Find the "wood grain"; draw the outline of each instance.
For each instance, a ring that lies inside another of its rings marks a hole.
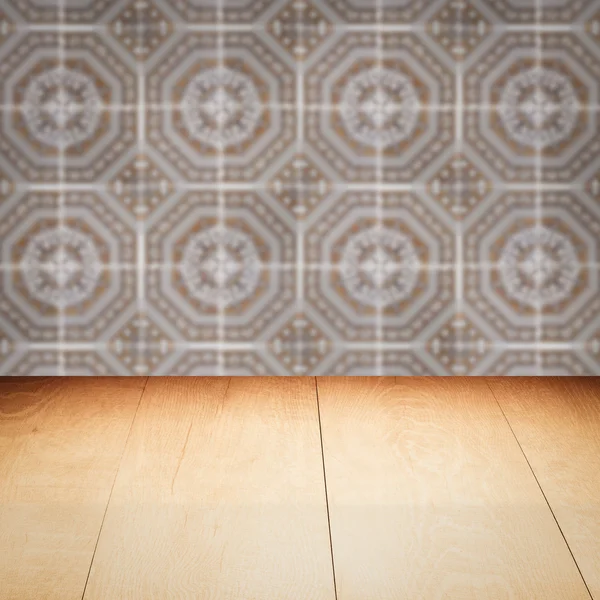
[[[334,593],[314,378],[244,378],[151,378],[129,440],[102,531],[84,600],[130,599],[283,600],[334,600]]]
[[[510,423],[560,525],[562,530],[594,598],[600,600],[600,378],[534,378],[488,379],[489,384]]]
[[[587,590],[541,492],[486,382],[479,379],[407,378],[325,378],[318,378],[319,398],[338,600],[459,599],[524,600],[589,599]]]
[[[0,599],[5,600],[80,600],[82,595],[102,520],[128,434],[146,378],[93,379],[89,378],[2,378],[0,382]]]

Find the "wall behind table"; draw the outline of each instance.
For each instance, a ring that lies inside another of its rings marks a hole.
[[[600,374],[600,7],[597,1],[437,0],[301,0],[61,0],[7,0],[0,3],[0,374],[41,374],[440,374]]]

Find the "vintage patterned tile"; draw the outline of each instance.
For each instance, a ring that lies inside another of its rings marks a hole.
[[[484,41],[491,31],[492,24],[488,18],[478,10],[476,4],[468,0],[446,0],[436,13],[427,19],[426,28],[427,33],[456,61],[463,61]]]
[[[585,23],[585,31],[600,45],[600,9],[592,15]]]
[[[94,192],[70,192],[62,195],[52,192],[31,192],[24,195],[18,193],[0,209],[0,235],[3,263],[12,267],[2,271],[2,298],[0,317],[13,324],[29,341],[57,341],[61,315],[64,321],[64,340],[92,341],[135,300],[135,273],[126,267],[135,262],[135,235],[129,223],[111,206],[109,198]],[[62,224],[58,219],[58,208],[62,198]]]
[[[327,8],[337,17],[336,22],[344,24],[361,25],[372,25],[378,23],[386,24],[391,23],[404,25],[416,22],[431,5],[439,0],[379,0],[324,0],[319,0],[319,4]]]
[[[148,100],[151,105],[163,105],[161,110],[151,110],[148,121],[148,140],[181,174],[184,180],[196,182],[221,180],[256,182],[273,161],[294,144],[296,132],[296,83],[294,70],[274,53],[264,40],[265,35],[251,32],[224,34],[225,49],[220,62],[217,55],[217,38],[212,34],[200,36],[189,34],[164,55],[148,75]]]
[[[11,366],[9,374],[13,376],[55,376],[59,375],[72,376],[104,376],[127,375],[127,372],[121,369],[108,359],[101,352],[85,351],[66,351],[61,354],[55,350],[40,351],[35,349],[24,352]]]
[[[17,374],[436,374],[600,374],[600,11],[596,0],[225,0],[13,0],[0,5],[0,370]]]
[[[299,12],[307,10],[305,6],[313,7],[338,24],[372,25],[378,22],[405,24],[418,21],[419,17],[431,6],[432,0],[381,0],[381,10],[377,11],[377,2],[373,0],[222,0],[222,21],[228,24],[254,24],[268,22],[273,15],[291,5],[291,9]],[[185,20],[194,23],[215,23],[220,20],[216,0],[162,0],[177,9]]]
[[[125,5],[128,0],[61,0],[61,3],[57,0],[51,2],[47,0],[10,0],[11,5],[26,21],[37,24],[56,25],[60,22],[61,14],[66,24],[94,24],[104,22],[109,14]]]
[[[341,376],[371,376],[375,375],[386,376],[426,376],[443,374],[436,366],[429,364],[421,354],[419,350],[401,351],[383,351],[380,355],[374,350],[350,350],[340,353],[339,357],[330,365],[324,373],[319,372],[318,375]]]
[[[600,369],[595,368],[583,354],[576,352],[541,351],[538,355],[535,351],[519,351],[511,350],[503,352],[494,364],[490,366],[486,375],[493,376],[530,376],[534,375],[555,376],[598,376]]]
[[[589,110],[589,106],[598,107],[600,91],[600,53],[592,53],[573,33],[543,33],[542,39],[541,65],[537,57],[536,40],[534,33],[512,33],[496,36],[467,71],[464,78],[464,102],[480,110],[468,110],[465,115],[465,140],[505,182],[535,182],[539,161],[542,180],[549,182],[574,182],[588,166],[600,159],[600,132],[596,110]]]
[[[322,3],[311,0],[289,0],[266,24],[266,29],[282,48],[295,60],[304,61],[331,36],[333,29],[333,23],[322,8]]]
[[[454,153],[438,167],[439,161],[431,166],[431,175],[426,178],[426,193],[431,198],[453,218],[457,220],[462,220],[468,217],[471,213],[485,202],[492,192],[494,183],[492,179],[494,175],[473,155],[468,155],[463,151]]]
[[[114,52],[106,37],[90,33],[65,33],[64,59],[59,61],[57,33],[33,32],[19,36],[18,44],[11,43],[10,54],[5,47],[0,48],[0,93],[5,109],[0,127],[0,151],[5,161],[23,179],[34,182],[51,182],[59,180],[62,169],[65,182],[95,182],[104,171],[130,151],[137,140],[137,85],[135,71]]]
[[[16,336],[9,331],[10,323],[3,323],[0,316],[0,375],[5,375],[10,374],[11,362],[17,351]],[[0,304],[3,302],[0,299]]]
[[[594,201],[600,205],[600,168],[595,172],[594,172],[590,178],[586,182],[584,187],[585,191]]]
[[[268,348],[285,369],[286,374],[301,375],[306,375],[318,369],[332,352],[333,346],[331,335],[312,319],[310,315],[303,312],[297,312],[284,322],[273,337],[268,340]]]
[[[163,364],[173,357],[176,351],[176,344],[179,338],[177,331],[159,315],[142,310],[137,310],[115,331],[110,331],[107,344],[107,351],[118,360],[121,365],[131,374],[144,375],[155,373],[161,370]],[[103,338],[108,337],[104,333]]]
[[[572,193],[547,193],[542,196],[542,215],[538,226],[536,218],[536,196],[531,193],[508,193],[497,198],[486,212],[464,233],[464,257],[469,264],[480,263],[481,267],[470,270],[465,274],[466,299],[473,309],[495,328],[501,339],[513,341],[535,341],[537,317],[541,319],[542,339],[549,341],[570,341],[600,314],[599,280],[596,266],[600,261],[600,211],[586,197]]]
[[[217,374],[232,376],[256,376],[279,375],[283,374],[266,359],[262,352],[256,350],[240,351],[228,350],[220,352],[215,350],[200,351],[196,350],[185,350],[176,354],[175,359],[162,368],[166,370],[158,370],[157,374],[163,374],[183,376],[213,376]]]
[[[6,171],[0,168],[0,207],[4,204],[15,191],[15,182],[9,176]]]
[[[281,0],[222,0],[218,2],[214,0],[154,0],[162,6],[165,5],[177,11],[185,22],[195,24],[203,24],[208,25],[220,22],[230,25],[250,25],[264,22],[266,15],[279,8],[285,2]]]
[[[437,361],[447,374],[459,376],[476,374],[482,362],[493,352],[493,339],[487,327],[482,323],[476,324],[471,316],[461,313],[457,313],[447,320],[443,324],[427,342],[426,347],[429,354]]]
[[[310,267],[305,273],[305,292],[307,300],[339,333],[341,340],[373,342],[377,336],[378,314],[382,322],[382,338],[387,341],[402,341],[415,340],[426,325],[449,306],[453,297],[454,269],[441,270],[439,265],[452,265],[454,258],[454,239],[452,231],[432,213],[427,210],[421,198],[413,194],[383,193],[381,200],[382,205],[378,210],[376,194],[364,192],[339,195],[332,198],[328,212],[320,211],[305,236],[304,262]],[[379,209],[382,214],[380,220],[376,218]]]
[[[332,191],[336,174],[332,174],[309,153],[305,152],[299,152],[292,155],[284,162],[269,179],[267,186],[268,194],[274,198],[277,203],[288,211],[296,218],[300,220],[309,216],[313,211],[327,202]]]
[[[596,373],[600,375],[600,317],[591,329],[591,333],[586,331],[586,340],[584,346],[584,354],[591,362]]]
[[[571,22],[579,18],[584,11],[593,6],[596,0],[476,0],[478,4],[482,5],[498,16],[495,24],[507,23],[512,24],[535,24],[537,20],[545,24],[562,24]]]
[[[224,195],[224,220],[219,222],[219,194],[214,192],[191,192],[177,197],[170,207],[156,214],[156,219],[148,230],[146,255],[149,262],[165,264],[167,268],[149,271],[147,275],[148,297],[153,306],[179,330],[186,340],[219,340],[219,313],[223,315],[223,337],[230,341],[253,341],[295,298],[295,276],[296,246],[292,223],[273,210],[264,196],[257,192],[229,192]]]
[[[379,170],[383,182],[414,182],[425,167],[454,142],[454,110],[448,109],[454,104],[454,75],[413,33],[400,36],[382,34],[382,51],[378,53],[376,36],[372,33],[340,33],[334,46],[328,45],[325,53],[306,70],[304,99],[308,107],[304,116],[304,134],[307,142],[339,176],[340,181],[376,181]]]
[[[6,42],[10,36],[14,33],[15,29],[15,23],[9,14],[6,13],[6,9],[4,7],[0,7],[0,46]]]
[[[115,39],[137,60],[147,60],[164,46],[174,34],[175,24],[171,15],[162,8],[159,3],[153,0],[130,0],[116,16],[110,21],[110,31]]]
[[[111,194],[121,206],[131,213],[139,220],[145,220],[156,210],[167,203],[175,192],[176,186],[176,175],[164,167],[158,159],[146,153],[136,155],[115,174],[110,179],[108,187]]]

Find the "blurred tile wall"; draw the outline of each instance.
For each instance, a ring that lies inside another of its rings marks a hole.
[[[473,375],[600,374],[600,0],[0,0],[0,374],[226,374]]]

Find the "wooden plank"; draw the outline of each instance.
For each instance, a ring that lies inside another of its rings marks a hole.
[[[541,378],[524,378],[488,379],[490,386],[511,425],[556,517],[593,597],[600,600],[600,378],[545,377]]]
[[[537,484],[485,380],[462,378],[389,378],[318,378],[319,398],[338,600],[460,599],[569,600],[589,598],[582,579]]]
[[[0,597],[4,600],[81,600],[95,545],[130,427],[145,383],[145,378],[3,378],[0,382]]]
[[[130,438],[107,513],[85,596],[85,600],[174,598],[181,599],[333,600],[334,592],[314,378],[238,378],[159,378],[150,380]]]

